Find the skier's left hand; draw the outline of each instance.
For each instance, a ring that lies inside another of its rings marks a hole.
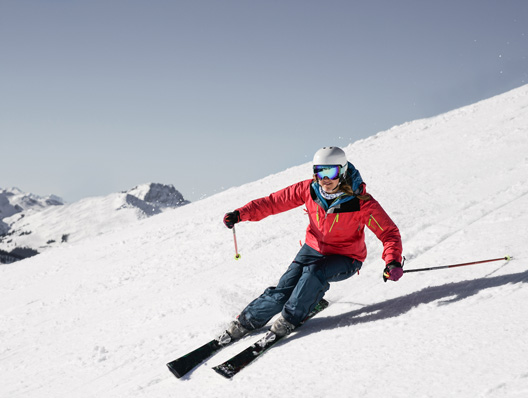
[[[403,273],[402,264],[396,261],[393,261],[386,265],[383,274],[384,283],[388,280],[397,281],[402,277]]]

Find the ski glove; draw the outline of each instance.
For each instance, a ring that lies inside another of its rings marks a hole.
[[[402,265],[399,262],[395,261],[391,261],[385,268],[383,274],[383,278],[384,282],[387,282],[387,280],[397,281],[398,280],[402,277],[403,273]]]
[[[236,223],[240,222],[240,214],[238,210],[234,210],[236,211],[226,213],[223,220],[224,223],[227,228],[232,229]]]

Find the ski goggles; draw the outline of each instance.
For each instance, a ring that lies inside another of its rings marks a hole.
[[[341,166],[337,165],[325,165],[323,166],[314,166],[313,169],[314,173],[318,179],[323,179],[327,177],[332,180],[338,179],[341,171]]]

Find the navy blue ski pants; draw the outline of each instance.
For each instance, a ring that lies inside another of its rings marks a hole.
[[[305,244],[298,253],[294,260],[280,279],[276,287],[269,287],[257,298],[246,307],[239,316],[239,320],[244,327],[251,330],[264,326],[273,316],[282,311],[282,314],[286,320],[296,326],[302,321],[322,298],[330,286],[328,282],[336,282],[349,278],[361,268],[362,263],[349,257],[338,255],[323,255]]]

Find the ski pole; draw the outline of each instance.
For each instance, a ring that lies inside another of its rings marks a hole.
[[[240,259],[241,255],[238,252],[237,243],[235,227],[233,225],[233,235],[234,239],[235,253],[235,258],[236,260]]]
[[[466,263],[458,264],[446,265],[444,266],[434,267],[415,269],[405,270],[402,272],[406,273],[413,272],[426,271],[442,269],[451,268],[470,265],[479,264],[488,262],[499,261],[504,260],[509,261],[514,257],[510,256],[506,256],[500,258],[484,260]]]

